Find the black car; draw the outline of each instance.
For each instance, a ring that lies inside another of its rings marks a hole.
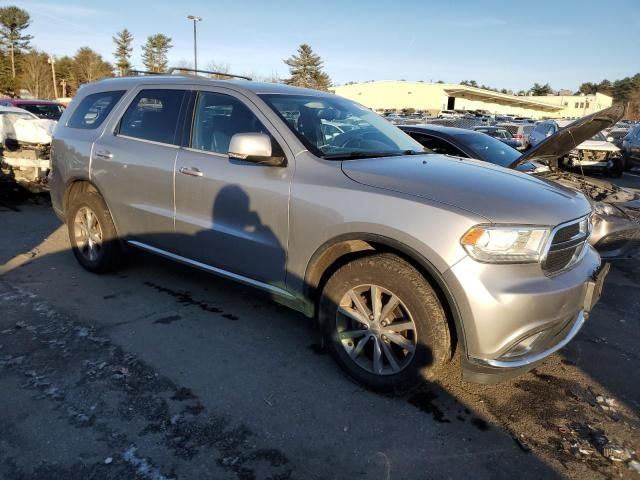
[[[621,148],[623,153],[624,163],[627,168],[630,168],[634,166],[640,166],[640,123],[631,128],[623,139]]]
[[[613,124],[623,111],[615,106],[600,112],[598,117],[591,115],[582,119],[571,127],[558,132],[523,154],[494,138],[471,130],[431,125],[409,126],[399,127],[428,149],[436,153],[481,160],[534,175],[584,193],[591,201],[593,208],[593,230],[590,240],[603,258],[618,258],[636,255],[640,249],[640,195],[606,181],[587,177],[559,170],[557,166],[557,160],[582,141],[594,135],[597,128],[603,129],[608,125],[600,125],[606,117],[610,117],[609,123]]]

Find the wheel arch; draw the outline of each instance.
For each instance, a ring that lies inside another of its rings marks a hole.
[[[308,303],[307,315],[315,317],[318,307],[318,303],[324,284],[335,271],[350,261],[363,256],[382,252],[395,254],[417,269],[430,284],[436,293],[445,312],[451,335],[453,353],[460,342],[464,348],[464,332],[459,309],[452,293],[443,277],[434,265],[425,257],[413,248],[395,239],[380,235],[365,233],[349,233],[334,238],[326,242],[316,250],[308,263],[304,280],[304,296]]]

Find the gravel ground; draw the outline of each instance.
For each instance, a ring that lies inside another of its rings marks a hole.
[[[127,267],[115,275],[95,276],[81,269],[70,252],[66,234],[43,197],[0,196],[0,412],[0,479],[182,479],[343,478],[402,479],[467,477],[480,478],[640,478],[640,422],[640,352],[640,260],[614,263],[603,297],[582,332],[568,347],[528,374],[499,385],[483,386],[461,382],[455,367],[442,383],[427,385],[405,398],[389,398],[366,391],[348,381],[318,346],[311,322],[250,289],[144,254],[136,255]],[[623,182],[640,187],[640,177],[624,176]]]

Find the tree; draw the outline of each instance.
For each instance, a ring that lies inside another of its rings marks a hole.
[[[45,53],[33,50],[21,56],[19,64],[20,68],[20,73],[18,79],[20,87],[28,90],[31,94],[37,98],[53,97],[53,87],[50,67],[47,61],[49,56]]]
[[[460,85],[462,85],[474,87],[478,87],[478,85],[476,81],[474,80],[464,80],[460,82]]]
[[[598,85],[595,84],[590,82],[585,82],[580,85],[578,92],[587,95],[593,94],[597,93],[598,89]]]
[[[212,61],[207,64],[206,69],[210,71],[218,72],[222,74],[230,73],[230,67],[229,63],[225,63]],[[218,79],[229,79],[230,77],[223,75],[211,74],[209,78]]]
[[[167,58],[169,49],[172,48],[171,38],[159,33],[148,37],[146,43],[143,47],[143,52],[142,59],[146,69],[152,72],[163,72],[167,70],[168,62],[168,58]]]
[[[15,92],[16,84],[16,80],[12,77],[11,62],[10,57],[7,53],[0,51],[0,94],[5,95],[11,95]]]
[[[114,54],[116,61],[116,67],[120,76],[125,76],[131,68],[131,64],[130,60],[133,49],[132,44],[133,40],[133,36],[126,28],[117,33],[112,39],[116,46]]]
[[[73,58],[72,76],[78,85],[95,81],[113,75],[112,71],[113,69],[111,65],[103,60],[102,56],[98,54],[88,47],[81,47]]]
[[[296,53],[283,62],[290,67],[289,69],[291,77],[285,80],[286,84],[307,88],[327,91],[331,83],[330,77],[323,70],[323,62],[319,56],[313,52],[311,47],[307,44],[301,44]]]
[[[34,37],[23,32],[30,26],[30,16],[26,11],[14,6],[0,8],[0,41],[3,46],[8,48],[10,56],[12,77],[16,78],[16,68],[15,55],[24,49],[28,49],[30,40]]]
[[[542,96],[553,93],[553,90],[551,86],[547,83],[545,85],[541,85],[535,82],[533,86],[530,90],[533,96]]]

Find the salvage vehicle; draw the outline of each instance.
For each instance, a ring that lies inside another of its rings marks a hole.
[[[608,268],[589,243],[592,207],[582,193],[521,173],[475,160],[430,154],[416,141],[367,108],[336,95],[291,86],[239,80],[214,80],[195,76],[161,75],[109,79],[82,86],[55,128],[50,183],[53,209],[66,224],[74,256],[85,269],[101,274],[122,266],[128,247],[133,246],[265,291],[274,299],[317,319],[323,344],[350,377],[372,390],[396,393],[445,374],[455,352],[466,380],[493,382],[525,372],[568,343],[578,333],[599,297]],[[322,122],[347,122],[358,127],[326,140]]]
[[[640,166],[640,124],[630,129],[624,138],[622,144],[622,149],[625,160],[625,168],[629,169],[634,166]]]
[[[469,130],[429,125],[413,126],[401,126],[400,128],[433,152],[464,158],[473,158],[532,174],[539,178],[558,183],[565,187],[582,192],[592,203],[594,213],[592,219],[594,228],[589,240],[603,258],[610,259],[634,256],[640,252],[640,195],[631,190],[619,187],[610,182],[564,171],[557,169],[557,162],[573,145],[566,143],[564,135],[570,134],[575,138],[583,137],[593,129],[593,122],[589,121],[589,117],[585,117],[580,124],[547,139],[537,147],[523,154],[499,141]],[[617,118],[612,113],[611,118]]]
[[[58,120],[65,108],[63,104],[58,102],[49,100],[27,99],[0,99],[0,106],[9,106],[21,108],[30,112],[40,118],[54,120]]]
[[[25,183],[34,188],[45,180],[50,167],[50,153],[51,135],[56,122],[51,120],[41,119],[29,112],[20,108],[0,106],[0,167],[11,170],[11,175],[19,181]]]
[[[571,169],[579,168],[584,169],[593,169],[604,170],[613,176],[618,176],[622,174],[625,168],[624,161],[620,149],[606,139],[602,133],[599,131],[578,145],[565,155],[559,165],[564,168]],[[534,147],[549,137],[553,135],[562,129],[571,125],[576,122],[569,120],[546,120],[536,125],[529,137],[529,143],[531,147]]]

